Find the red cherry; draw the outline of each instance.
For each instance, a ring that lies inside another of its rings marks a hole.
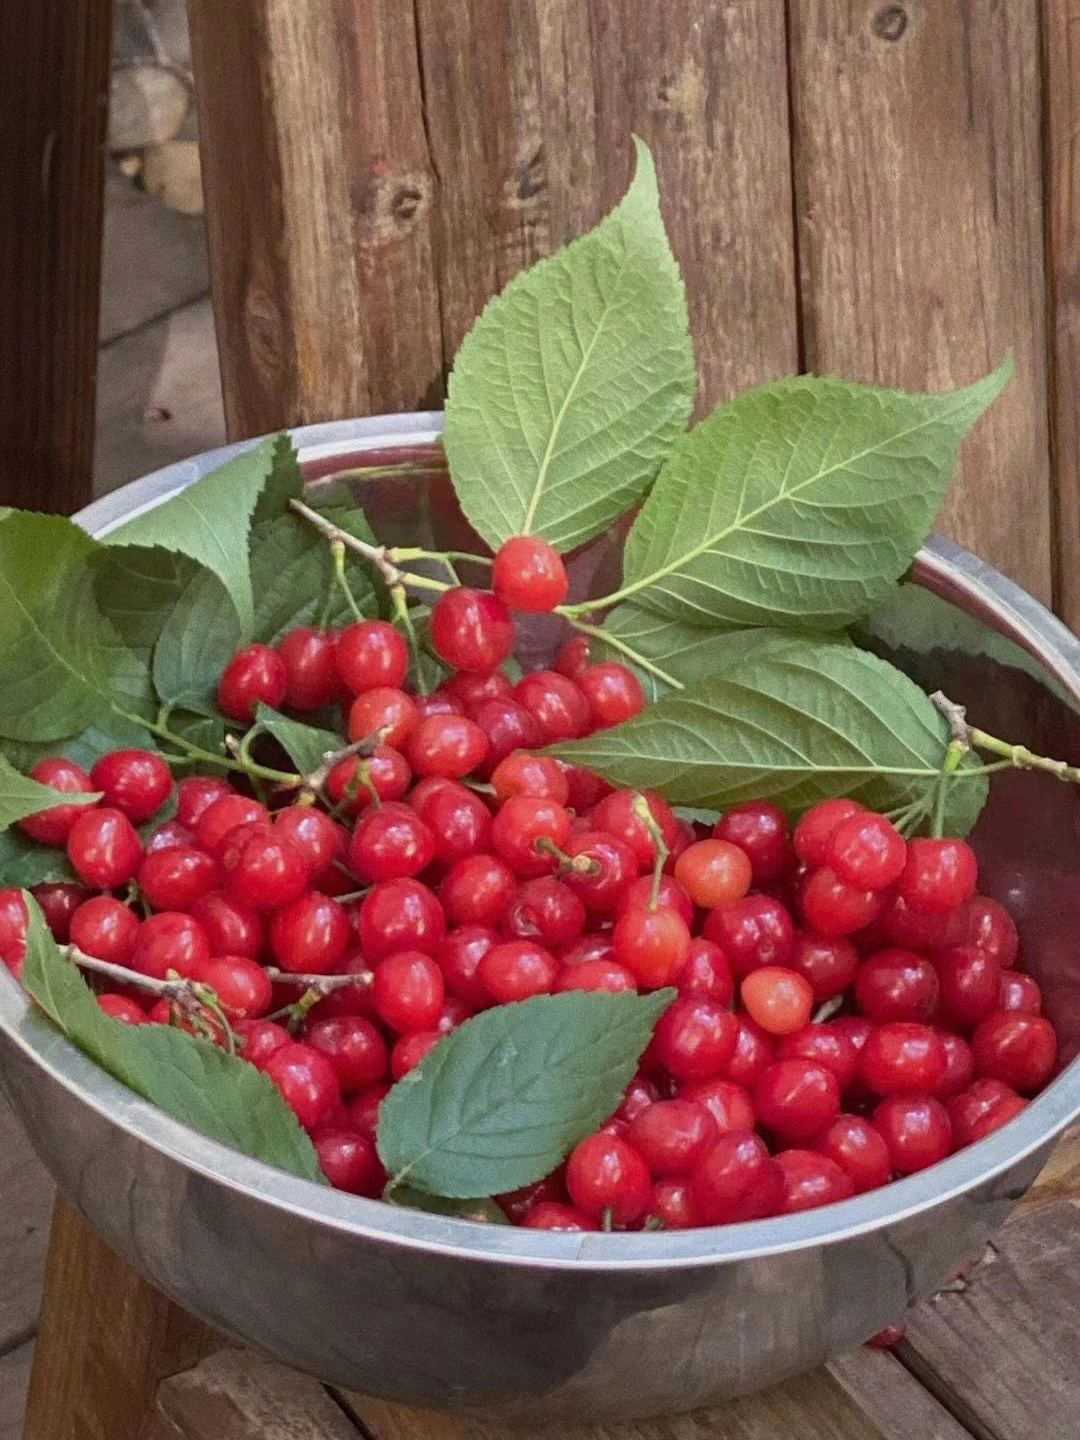
[[[42,844],[59,847],[65,844],[74,822],[87,808],[85,804],[59,804],[22,818],[17,823],[22,831]],[[58,757],[47,757],[38,761],[29,772],[31,778],[39,783],[69,794],[91,793],[96,789],[87,773],[72,761]]]
[[[284,702],[288,683],[288,674],[285,663],[281,656],[269,646],[255,643],[233,655],[223,671],[217,687],[218,708],[231,720],[247,724],[253,720],[257,704],[261,703],[276,709]]]
[[[874,1093],[884,1096],[935,1092],[946,1076],[948,1057],[940,1035],[928,1026],[909,1022],[895,1022],[881,1025],[871,1030],[862,1049],[859,1064],[859,1076]]]
[[[504,541],[495,554],[492,570],[492,588],[496,597],[507,609],[535,613],[551,611],[565,599],[568,589],[568,580],[563,562],[557,550],[539,536],[521,534]]]
[[[391,802],[365,812],[358,822],[351,839],[349,851],[349,863],[352,870],[365,880],[379,882],[416,876],[430,864],[435,854],[435,842],[432,833],[412,808],[404,804]]]
[[[679,1080],[710,1080],[721,1076],[735,1049],[739,1027],[736,1018],[724,1007],[694,996],[678,996],[659,1018],[647,1053]]]
[[[415,880],[401,879],[374,885],[361,904],[358,915],[358,934],[365,955],[373,962],[400,950],[418,950],[432,954],[446,932],[446,918],[442,907],[435,895],[428,887]]]
[[[783,1208],[785,1192],[783,1173],[759,1136],[752,1133],[734,1131],[720,1136],[691,1171],[688,1182],[689,1207],[698,1225],[709,1225],[745,1221],[779,1213]]]
[[[589,701],[575,683],[554,671],[537,671],[525,676],[514,687],[513,698],[531,714],[539,727],[544,744],[583,736],[592,728],[593,722]]]
[[[185,909],[217,886],[220,878],[220,867],[218,862],[201,850],[189,845],[176,845],[146,853],[137,872],[137,882],[146,900],[156,909]]]
[[[752,894],[709,912],[704,921],[703,936],[719,945],[728,959],[736,978],[741,979],[755,969],[764,966],[787,966],[793,953],[795,932],[790,914],[780,902],[764,894]]]
[[[929,961],[914,951],[893,948],[875,952],[864,959],[856,974],[854,994],[855,1003],[863,1014],[874,1022],[905,1021],[929,1021],[937,1009],[939,989],[938,973]]]
[[[276,1085],[304,1128],[313,1131],[340,1101],[340,1088],[333,1068],[325,1056],[306,1044],[290,1043],[274,1051],[263,1064],[264,1071]]]
[[[856,1193],[863,1193],[888,1183],[892,1166],[889,1150],[880,1132],[863,1117],[840,1113],[816,1140],[815,1148],[838,1164],[851,1178]]]
[[[753,873],[750,860],[743,850],[731,842],[715,838],[693,842],[679,855],[674,866],[674,874],[695,905],[705,909],[711,909],[742,899],[750,888]]]
[[[69,934],[71,943],[86,954],[122,966],[127,964],[134,948],[140,927],[139,917],[118,899],[103,895],[91,897],[78,906],[71,916]]]
[[[273,986],[263,967],[250,958],[241,956],[219,956],[208,961],[202,966],[198,978],[213,989],[226,1015],[233,1019],[255,1019],[265,1014],[271,1007],[273,1000]]]
[[[280,968],[295,973],[331,974],[335,972],[348,946],[351,927],[345,909],[333,899],[314,891],[306,891],[275,911],[269,927],[269,943],[274,956]]]
[[[907,847],[903,836],[885,816],[868,812],[855,814],[841,820],[829,836],[825,846],[825,863],[844,882],[859,890],[881,890],[897,881],[905,867],[907,856]]]
[[[840,1091],[834,1073],[824,1066],[802,1059],[778,1060],[762,1073],[753,1087],[753,1103],[760,1123],[782,1141],[796,1144],[814,1139],[823,1133],[840,1111]]]
[[[760,967],[742,980],[740,990],[743,1005],[750,1017],[768,1033],[774,1035],[788,1035],[802,1028],[809,1022],[814,1000],[812,987],[806,979],[793,970],[780,967]]]
[[[908,1094],[893,1094],[882,1100],[873,1112],[872,1123],[882,1136],[888,1149],[892,1168],[903,1175],[913,1173],[938,1162],[948,1154],[952,1143],[952,1131],[948,1113],[940,1102],[928,1096]]]
[[[644,1161],[631,1144],[620,1137],[601,1133],[587,1137],[576,1145],[570,1155],[566,1169],[566,1186],[573,1204],[598,1223],[608,1216],[611,1224],[621,1229],[630,1227],[643,1218],[653,1197],[648,1169]]]
[[[419,718],[416,701],[399,689],[391,687],[379,687],[356,696],[349,709],[346,729],[350,742],[378,736],[382,743],[399,751],[413,732]]]
[[[516,940],[496,944],[480,960],[476,975],[495,1004],[507,1004],[526,999],[534,995],[553,993],[560,973],[558,962],[543,946],[528,940]]]
[[[409,649],[404,637],[390,623],[380,620],[364,620],[346,626],[336,637],[334,656],[338,675],[344,688],[353,695],[379,687],[399,688],[404,682],[409,666]]]
[[[96,761],[90,772],[92,789],[102,791],[104,803],[120,810],[136,823],[146,821],[162,806],[173,790],[172,774],[163,758],[154,752],[140,749],[110,751]]]
[[[437,1023],[445,997],[445,986],[442,974],[434,960],[419,951],[407,951],[386,957],[375,967],[372,991],[372,1003],[376,1013],[383,1022],[399,1033],[430,1030]]]
[[[784,1213],[795,1213],[850,1198],[855,1192],[854,1184],[848,1173],[835,1161],[826,1155],[809,1150],[792,1149],[779,1152],[777,1161],[783,1173],[785,1185]]]
[[[429,624],[431,643],[440,657],[457,670],[484,675],[501,665],[513,647],[515,631],[513,622],[504,604],[492,594],[464,587],[456,587],[441,593],[432,608]]]
[[[1003,1011],[991,1015],[977,1026],[972,1036],[971,1045],[977,1075],[1004,1081],[1022,1094],[1037,1092],[1054,1074],[1057,1057],[1057,1037],[1053,1027],[1044,1017],[1017,1011]]]
[[[828,863],[826,859],[828,843],[833,833],[842,821],[865,812],[863,807],[856,801],[846,798],[835,798],[819,802],[806,811],[796,825],[792,837],[795,854],[803,864],[820,868]]]
[[[719,1129],[711,1113],[705,1106],[690,1099],[677,1098],[669,1100],[659,1100],[642,1110],[627,1126],[626,1138],[645,1162],[653,1176],[685,1175],[698,1161],[719,1135]]]
[[[580,634],[573,637],[562,645],[556,654],[553,668],[567,678],[576,681],[589,663],[591,641],[587,635]]]
[[[199,979],[210,956],[209,942],[200,924],[190,916],[179,912],[163,911],[146,918],[140,925],[129,963],[132,968],[152,978],[163,979],[171,969],[183,977]]]
[[[795,936],[793,950],[787,965],[808,980],[812,988],[815,1001],[821,1003],[841,994],[854,980],[859,958],[855,946],[843,938],[826,938],[801,929]]]
[[[335,661],[336,640],[334,634],[308,627],[299,627],[290,631],[279,640],[275,648],[286,669],[285,705],[295,710],[310,711],[332,703],[341,693],[341,683]]]
[[[624,911],[617,920],[612,937],[615,959],[633,974],[640,986],[646,989],[659,988],[670,983],[681,971],[690,954],[690,934],[686,922],[673,909],[659,907],[655,909],[637,907]]]
[[[898,891],[908,905],[918,913],[946,914],[974,895],[977,879],[977,862],[970,848],[963,840],[947,837],[941,839],[917,838],[908,843],[906,864],[898,882]]]
[[[620,724],[641,712],[645,705],[645,698],[639,680],[628,667],[618,662],[607,661],[586,667],[574,682],[588,701],[593,729],[603,729]]]
[[[352,1131],[335,1128],[320,1130],[313,1140],[321,1168],[332,1186],[348,1193],[373,1198],[379,1195],[385,1178],[373,1147],[366,1139]]]
[[[793,853],[787,817],[780,807],[768,801],[747,801],[735,806],[719,819],[713,830],[714,838],[726,840],[739,846],[750,860],[754,885],[778,879],[789,869]]]
[[[143,855],[142,843],[136,830],[123,812],[111,807],[81,807],[81,812],[69,829],[66,845],[69,861],[81,880],[99,890],[113,889],[125,884],[135,876]]]

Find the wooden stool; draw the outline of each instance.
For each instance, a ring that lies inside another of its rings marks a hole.
[[[483,302],[521,267],[582,231],[615,202],[629,175],[631,131],[653,148],[672,242],[686,279],[701,378],[699,411],[750,384],[803,368],[917,388],[968,381],[1014,350],[1017,378],[966,446],[943,526],[1080,625],[1080,460],[1075,403],[1080,383],[1077,193],[1080,189],[1080,72],[1066,41],[1076,5],[1050,0],[1041,11],[1035,6],[849,4],[842,0],[677,1],[661,7],[605,0],[190,0],[215,308],[229,427],[234,438],[314,420],[438,404],[453,352]],[[243,1418],[243,1385],[233,1357],[189,1365],[217,1343],[135,1277],[61,1204],[56,1215],[27,1426],[27,1440],[133,1440],[146,1434],[159,1378],[185,1371],[159,1390],[153,1436],[201,1436],[215,1413],[215,1436],[341,1435],[491,1437],[497,1430],[302,1388],[325,1421],[255,1428]],[[907,1373],[930,1363],[917,1347],[902,1360],[860,1357],[774,1393],[703,1417],[623,1430],[624,1437],[965,1435]],[[16,73],[37,16],[73,26],[99,61],[73,75],[83,97],[98,93],[106,0],[45,0],[2,9],[0,65]],[[55,175],[72,215],[99,180],[70,165]],[[85,324],[92,300],[74,284],[65,291],[68,325]],[[1048,1435],[1073,1433],[1076,1423],[1045,1426],[1048,1401],[1036,1366],[1033,1408]],[[948,1403],[975,1417],[978,1395],[957,1382]],[[60,232],[92,258],[97,239],[71,224]],[[1018,1351],[986,1381],[1006,1388],[1023,1352]],[[280,1376],[259,1366],[249,1393],[280,1385]],[[877,1411],[890,1395],[898,1418],[888,1431]]]

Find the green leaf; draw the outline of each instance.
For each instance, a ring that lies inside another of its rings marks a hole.
[[[64,850],[37,843],[14,827],[0,833],[0,885],[24,888],[45,883],[82,883],[70,864]]]
[[[271,447],[270,472],[253,512],[252,521],[253,525],[269,521],[280,515],[288,513],[288,501],[292,498],[298,498],[303,494],[304,483],[296,449],[289,434],[283,431],[269,442]]]
[[[383,1198],[389,1203],[404,1208],[418,1209],[426,1212],[449,1217],[506,1226],[510,1223],[505,1213],[494,1200],[489,1198],[461,1199],[451,1199],[427,1194],[403,1183],[397,1186],[388,1186]]]
[[[0,525],[0,734],[13,740],[35,742],[59,739],[78,733],[110,712],[116,680],[132,660],[112,626],[94,607],[87,560],[96,550],[96,542],[71,522],[58,516],[12,511]]]
[[[254,635],[261,643],[274,644],[290,628],[318,623],[326,611],[327,596],[331,597],[327,623],[342,626],[353,619],[344,597],[333,587],[333,564],[327,541],[297,516],[287,514],[253,528],[251,539],[251,569],[255,603]],[[374,616],[379,611],[375,591],[365,564],[354,554],[346,555],[346,575],[362,613]],[[363,512],[353,509],[347,512],[351,523],[359,525]],[[335,524],[345,517],[345,512],[333,518]]]
[[[380,1106],[377,1145],[381,1161],[393,1180],[434,1195],[463,1199],[507,1192],[547,1175],[580,1139],[603,1123],[614,1111],[659,1018],[675,994],[664,990],[648,995],[575,992],[534,998],[481,1012],[447,1036],[416,1067],[394,1085]]]
[[[326,1184],[313,1145],[271,1081],[247,1062],[169,1025],[134,1026],[105,1015],[74,965],[62,956],[32,898],[28,896],[29,925],[22,983],[44,1011],[77,1047],[128,1087],[180,1121],[235,1150],[304,1178]]]
[[[221,718],[182,710],[178,710],[169,715],[168,728],[175,734],[215,755],[225,755],[226,722]],[[200,773],[228,773],[223,769],[217,772],[211,762],[201,759],[192,762]],[[165,748],[169,748],[166,741]]]
[[[221,582],[211,571],[199,567],[195,572],[174,605],[154,647],[152,675],[157,692],[163,701],[199,713],[215,716],[217,683],[226,665],[241,643],[241,625],[235,606]]]
[[[21,819],[60,804],[93,804],[101,798],[100,793],[76,793],[62,792],[51,786],[42,784],[21,774],[0,754],[0,830],[5,829]]]
[[[779,626],[816,631],[836,630],[863,616],[884,599],[910,563],[938,511],[955,463],[958,442],[1005,385],[1013,366],[1009,361],[974,385],[946,394],[913,394],[807,376],[762,386],[717,409],[678,442],[629,533],[624,554],[624,581],[618,595],[678,621],[729,627]]]
[[[244,638],[253,633],[254,609],[248,549],[252,513],[272,473],[276,441],[266,440],[235,457],[159,505],[149,508],[101,538],[106,545],[158,546],[190,557],[214,572],[223,583],[236,606]]]
[[[797,814],[824,797],[849,794],[874,810],[887,811],[918,801],[930,801],[949,739],[946,722],[924,693],[900,671],[852,645],[778,637],[760,642],[755,653],[727,672],[698,682],[693,688],[661,700],[624,724],[550,749],[548,753],[596,771],[616,785],[653,788],[674,803],[721,810],[754,796],[772,799]],[[969,767],[960,769],[949,789],[945,820],[949,833],[964,834],[971,828],[986,798],[987,780]]]
[[[303,723],[281,714],[261,703],[256,706],[255,718],[257,723],[278,741],[293,761],[300,775],[309,775],[322,765],[325,755],[341,748],[346,742],[336,733]]]
[[[690,414],[696,381],[683,285],[660,216],[655,173],[648,149],[637,140],[637,170],[625,198],[593,231],[517,276],[485,309],[459,348],[449,382],[444,443],[454,487],[466,518],[493,549],[510,536],[536,532],[560,550],[569,550],[603,529],[640,499]]]
[[[763,641],[777,637],[776,630],[762,629],[727,631],[689,624],[658,615],[632,602],[624,602],[605,617],[601,633],[591,637],[590,651],[594,659],[613,659],[631,665],[641,682],[647,700],[652,701],[713,674],[724,673],[752,655]]]

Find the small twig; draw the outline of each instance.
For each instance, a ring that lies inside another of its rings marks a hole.
[[[1059,779],[1080,784],[1080,769],[1065,762],[1036,754],[1021,745],[1003,741],[969,724],[964,709],[948,699],[941,691],[931,694],[931,700],[949,722],[952,741],[959,746],[981,750],[999,756],[1014,768],[1040,770],[1056,775]]]
[[[175,975],[165,978],[158,978],[88,955],[72,944],[60,947],[62,953],[80,969],[146,992],[177,1006],[191,1023],[204,1037],[213,1041],[223,1040],[229,1053],[234,1055],[236,1048],[236,1037],[214,988],[195,980]]]
[[[342,761],[352,756],[368,758],[382,745],[386,732],[386,726],[371,734],[332,751],[324,752],[322,762],[316,769],[303,777],[305,783],[310,789],[318,791],[324,786],[330,772]]]
[[[299,985],[309,989],[318,989],[323,996],[340,989],[352,987],[366,987],[372,985],[374,977],[372,971],[364,971],[353,974],[324,975],[309,973],[294,973],[270,967],[264,967],[267,977],[274,983]]]
[[[374,545],[362,540],[337,526],[302,501],[294,497],[289,502],[292,509],[306,520],[332,543],[337,543],[358,553],[376,568],[388,587],[402,585],[441,592],[451,588],[449,584],[402,570],[393,561],[390,550],[385,545]]]

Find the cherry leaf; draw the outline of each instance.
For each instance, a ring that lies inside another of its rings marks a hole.
[[[491,1196],[516,1189],[550,1174],[578,1141],[595,1130],[613,1113],[661,1014],[676,994],[670,989],[646,995],[573,992],[539,997],[482,1011],[449,1034],[392,1088],[381,1104],[377,1138],[378,1152],[395,1188],[403,1182],[425,1193],[456,1199]]]
[[[30,920],[21,982],[41,1008],[78,1048],[128,1087],[183,1123],[239,1152],[315,1182],[326,1184],[314,1147],[273,1083],[252,1065],[175,1027],[155,1024],[132,1025],[104,1014],[76,967],[60,953],[32,896],[25,896]]]

